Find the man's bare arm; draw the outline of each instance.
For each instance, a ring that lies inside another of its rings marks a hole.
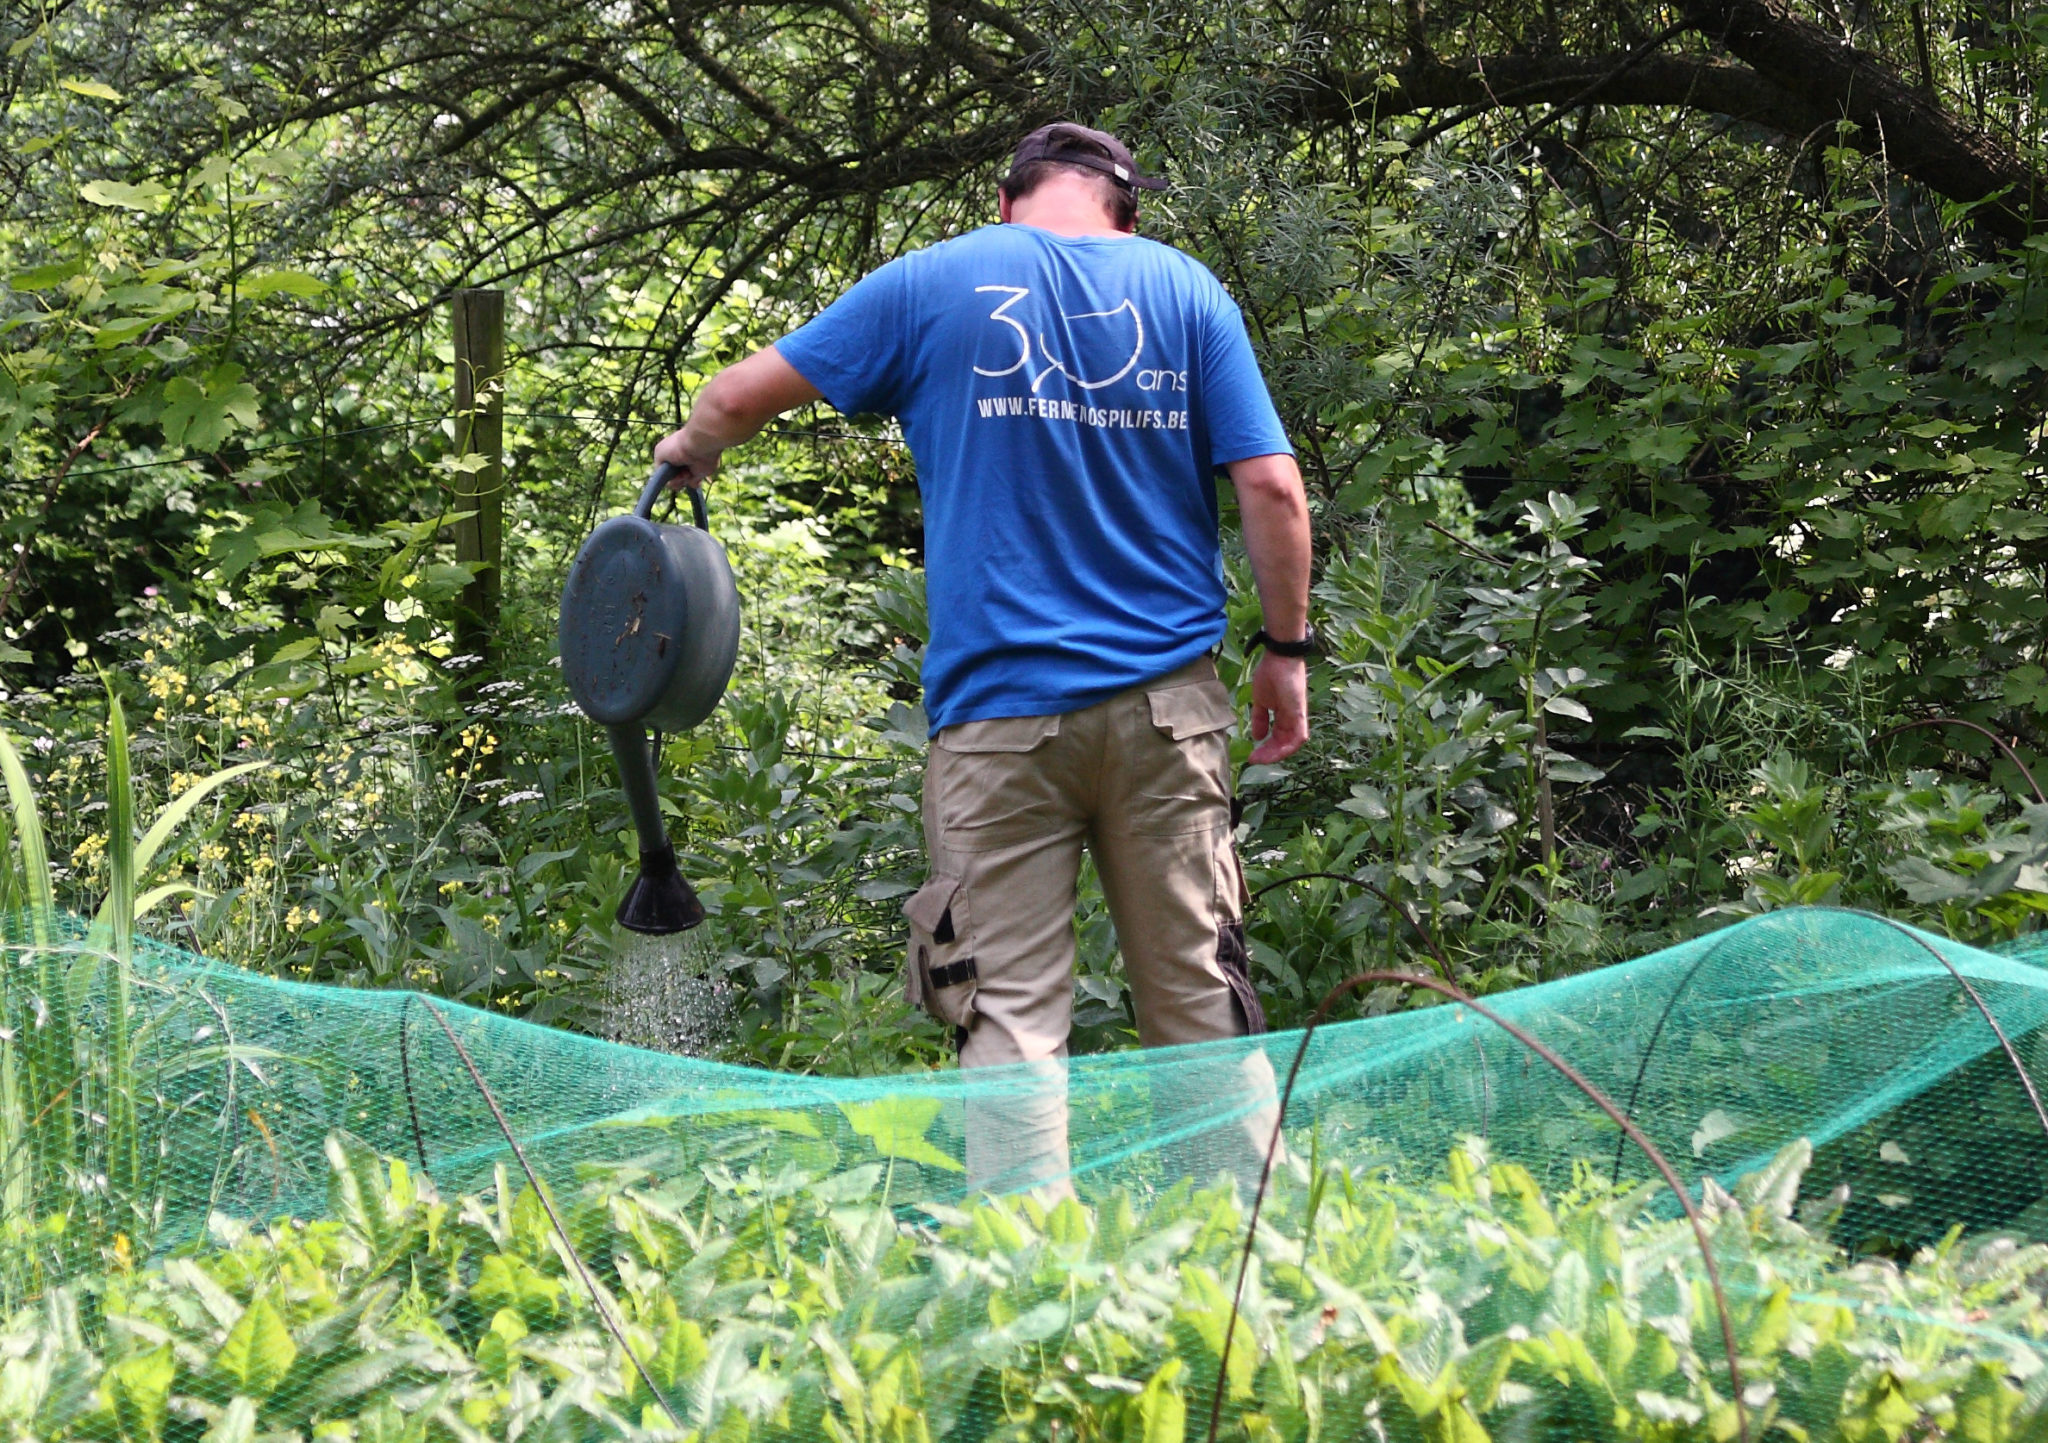
[[[1292,639],[1305,635],[1311,562],[1311,537],[1305,493],[1294,457],[1278,453],[1232,462],[1228,467],[1238,500],[1244,538],[1261,602],[1264,629],[1277,638]],[[1250,757],[1254,763],[1276,762],[1296,752],[1307,739],[1306,659],[1277,656],[1268,650],[1261,656],[1253,675],[1252,735],[1258,743]]]
[[[821,395],[772,345],[717,373],[698,393],[685,425],[655,446],[654,460],[677,466],[676,484],[699,486],[716,471],[721,453],[753,436],[778,414],[820,399]]]

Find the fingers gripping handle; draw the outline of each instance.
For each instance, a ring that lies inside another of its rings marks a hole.
[[[634,508],[634,514],[651,521],[654,507],[678,469],[669,463],[660,463],[655,467]],[[708,530],[708,515],[701,486],[687,486],[694,523],[699,529]]]

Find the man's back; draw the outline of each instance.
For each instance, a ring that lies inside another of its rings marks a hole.
[[[924,680],[932,730],[973,719],[1071,712],[1185,663],[1216,645],[1224,622],[1213,471],[1228,462],[1288,449],[1232,301],[1202,265],[1166,246],[1127,235],[1066,236],[1024,225],[997,225],[905,257],[876,272],[776,348],[840,410],[898,415],[916,460],[924,506],[932,638]]]
[[[965,1163],[970,1188],[1067,1187],[1066,1114],[1061,1068],[1073,1017],[1074,906],[1085,848],[1116,927],[1140,1038],[1149,1046],[1197,1042],[1264,1028],[1244,939],[1231,807],[1231,696],[1208,653],[1224,625],[1214,470],[1228,466],[1264,618],[1252,687],[1253,762],[1280,761],[1305,741],[1310,529],[1304,489],[1234,305],[1196,261],[1135,237],[1138,191],[1163,188],[1113,135],[1060,121],[1023,138],[997,194],[1002,224],[901,259],[863,281],[811,325],[718,374],[697,397],[687,424],[655,449],[686,484],[702,484],[725,448],[755,433],[770,415],[823,398],[842,411],[898,415],[919,464],[932,634],[924,676],[933,735],[922,796],[928,879],[907,901],[906,997],[952,1029],[962,1068],[1022,1063],[1017,1085],[967,1102]],[[1167,1165],[1256,1177],[1275,1132],[1274,1076],[1249,1060],[1190,1089],[1187,1096],[1243,1112],[1226,1157],[1186,1157]],[[1183,1103],[1156,1093],[1153,1106],[1172,1113]]]

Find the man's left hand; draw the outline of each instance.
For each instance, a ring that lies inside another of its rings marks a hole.
[[[1252,692],[1251,733],[1257,743],[1249,758],[1251,764],[1275,763],[1295,753],[1308,737],[1306,658],[1280,656],[1268,651],[1262,655],[1253,673]]]

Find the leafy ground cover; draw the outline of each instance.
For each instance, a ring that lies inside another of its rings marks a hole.
[[[722,1139],[684,1132],[651,1137],[643,1164],[590,1171],[558,1201],[568,1232],[638,1361],[629,1360],[603,1321],[537,1195],[505,1170],[480,1194],[454,1197],[341,1133],[329,1138],[329,1216],[255,1223],[216,1216],[190,1244],[157,1261],[117,1259],[23,1307],[0,1327],[0,1424],[11,1438],[238,1443],[291,1437],[375,1443],[662,1436],[730,1440],[1081,1439],[1163,1443],[1205,1437],[1245,1218],[1229,1183],[1045,1205],[1028,1196],[959,1208],[892,1203],[884,1160],[824,1174],[805,1164],[803,1138],[755,1126]],[[1614,1187],[1591,1165],[1553,1194],[1472,1139],[1423,1182],[1325,1163],[1283,1171],[1263,1220],[1230,1355],[1220,1436],[1233,1439],[1733,1438],[1738,1426],[1719,1329],[1690,1230],[1646,1184]],[[1801,1141],[1727,1194],[1709,1186],[1706,1212],[1735,1318],[1749,1436],[1756,1439],[2033,1438],[2048,1400],[2047,1248],[1952,1236],[1904,1264],[1846,1257],[1795,1203],[1811,1149]]]

